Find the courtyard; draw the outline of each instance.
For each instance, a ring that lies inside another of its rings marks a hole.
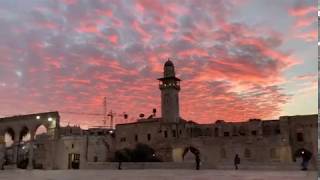
[[[305,171],[307,172],[299,171],[258,171],[242,170],[238,171],[230,170],[202,170],[198,171],[194,170],[32,170],[34,171],[26,170],[7,170],[5,171],[0,171],[0,180],[8,180],[12,179],[19,180],[86,180],[90,179],[95,180],[128,180],[126,179],[135,180],[204,180],[272,180],[313,180],[317,179],[317,171]]]

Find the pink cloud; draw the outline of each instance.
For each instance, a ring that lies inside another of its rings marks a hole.
[[[315,6],[300,6],[293,8],[289,10],[289,14],[293,16],[305,16],[311,13],[314,13],[312,14],[316,15],[317,9]]]

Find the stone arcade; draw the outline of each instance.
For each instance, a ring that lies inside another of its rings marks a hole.
[[[157,157],[163,161],[158,167],[167,167],[171,163],[170,167],[177,166],[194,162],[194,156],[188,149],[194,149],[200,152],[203,168],[228,168],[232,167],[234,155],[238,153],[244,166],[255,168],[262,166],[278,168],[299,168],[299,163],[295,162],[297,154],[304,149],[314,153],[311,163],[312,168],[316,168],[317,150],[317,123],[318,115],[283,116],[278,119],[270,120],[251,119],[245,122],[227,122],[219,120],[211,124],[199,124],[183,119],[179,113],[179,103],[180,79],[176,77],[174,64],[169,60],[164,64],[164,76],[158,79],[161,92],[161,117],[152,117],[139,119],[135,122],[123,124],[117,124],[115,129],[96,128],[83,130],[78,127],[59,127],[60,118],[58,112],[53,112],[3,118],[0,119],[0,162],[7,158],[12,165],[18,163],[19,145],[23,136],[28,132],[32,135],[29,142],[28,159],[33,159],[34,163],[29,163],[29,168],[36,164],[45,169],[102,168],[114,168],[110,162],[113,158],[115,151],[125,148],[132,148],[138,143],[147,144],[155,150]],[[34,139],[36,128],[44,124],[49,135]],[[5,132],[12,137],[14,144],[10,147],[5,147],[4,138]]]

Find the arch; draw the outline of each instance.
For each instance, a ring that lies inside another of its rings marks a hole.
[[[185,157],[188,152],[191,152],[195,157],[200,155],[200,151],[196,148],[192,146],[188,146],[190,147],[186,147],[183,152],[182,157],[183,161]]]
[[[20,129],[19,134],[19,142],[20,142],[24,141],[23,142],[30,140],[30,131],[28,127],[26,126],[24,126]]]
[[[5,144],[6,147],[11,147],[13,145],[16,134],[13,128],[9,127],[7,127],[4,132]]]
[[[48,129],[47,126],[46,126],[43,124],[39,124],[35,127],[33,135],[35,136],[32,138],[37,139],[38,139],[42,136],[44,136],[48,133]]]

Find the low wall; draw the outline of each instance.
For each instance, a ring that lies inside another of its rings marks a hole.
[[[184,163],[166,162],[122,162],[122,166],[121,164],[122,169],[194,169],[195,167],[195,163]],[[118,169],[118,165],[120,165],[116,162],[89,162],[80,167],[82,168],[80,169]]]
[[[191,162],[123,162],[121,167],[123,168],[121,169],[195,169],[195,163]],[[243,163],[239,165],[239,169],[246,170],[300,170],[301,167],[299,163]],[[82,164],[81,169],[118,169],[118,163],[116,162],[89,162],[83,165]],[[202,163],[200,167],[202,169],[214,169],[227,170],[234,169],[234,165],[230,163],[221,164],[217,165],[211,165],[206,163]],[[310,169],[314,169],[316,168],[310,167]]]

